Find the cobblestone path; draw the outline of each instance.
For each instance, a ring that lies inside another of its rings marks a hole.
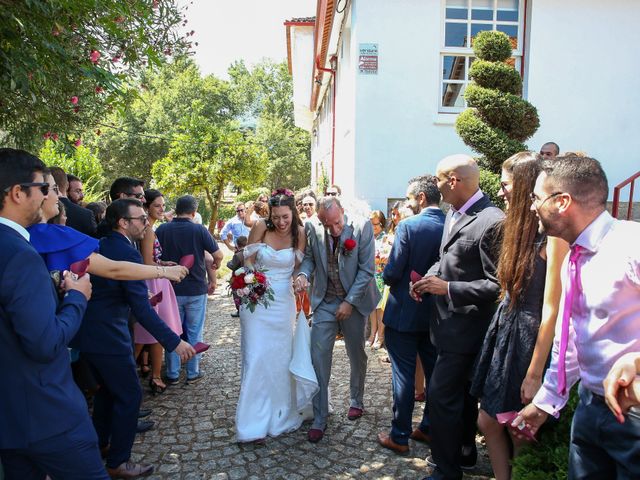
[[[365,396],[366,414],[355,422],[347,420],[349,367],[343,343],[336,342],[331,383],[332,402],[336,411],[330,418],[325,438],[318,445],[306,441],[307,423],[298,431],[275,438],[268,438],[265,445],[236,444],[234,429],[235,408],[240,384],[240,331],[238,319],[230,316],[233,307],[229,296],[217,294],[209,299],[204,341],[211,344],[211,349],[203,355],[201,366],[207,377],[197,384],[170,386],[164,394],[151,397],[145,384],[144,408],[153,408],[151,419],[157,423],[153,430],[137,436],[132,461],[155,464],[156,469],[152,479],[421,479],[430,473],[425,461],[430,449],[426,445],[410,441],[410,455],[400,456],[379,446],[376,440],[377,432],[389,431],[391,415],[390,365],[381,361],[385,351],[370,351]],[[478,465],[465,479],[488,479],[491,472],[485,449],[481,447]],[[419,402],[415,412],[425,404]]]

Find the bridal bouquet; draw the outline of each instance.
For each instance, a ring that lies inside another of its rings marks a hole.
[[[235,303],[237,307],[243,306],[253,312],[258,304],[263,305],[266,309],[269,305],[269,302],[274,300],[273,290],[269,285],[265,269],[246,267],[241,267],[233,272],[229,283],[229,287],[233,294]]]

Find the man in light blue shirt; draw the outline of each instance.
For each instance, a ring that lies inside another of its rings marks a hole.
[[[235,245],[238,237],[243,236],[249,237],[249,228],[244,223],[246,212],[244,204],[240,202],[235,205],[236,216],[235,216],[226,222],[220,234],[222,240],[231,251],[235,251]]]

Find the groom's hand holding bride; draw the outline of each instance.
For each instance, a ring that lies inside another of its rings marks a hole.
[[[309,283],[305,274],[300,273],[295,279],[294,282],[294,290],[297,292],[305,291],[308,287]]]

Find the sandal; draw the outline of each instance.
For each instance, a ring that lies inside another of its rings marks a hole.
[[[144,363],[140,365],[140,373],[141,377],[145,378],[150,374],[151,370],[150,366],[148,363]]]
[[[162,379],[159,377],[152,377],[149,382],[149,385],[152,395],[161,394],[166,390],[167,386],[165,385],[160,384],[157,382],[162,382]]]

